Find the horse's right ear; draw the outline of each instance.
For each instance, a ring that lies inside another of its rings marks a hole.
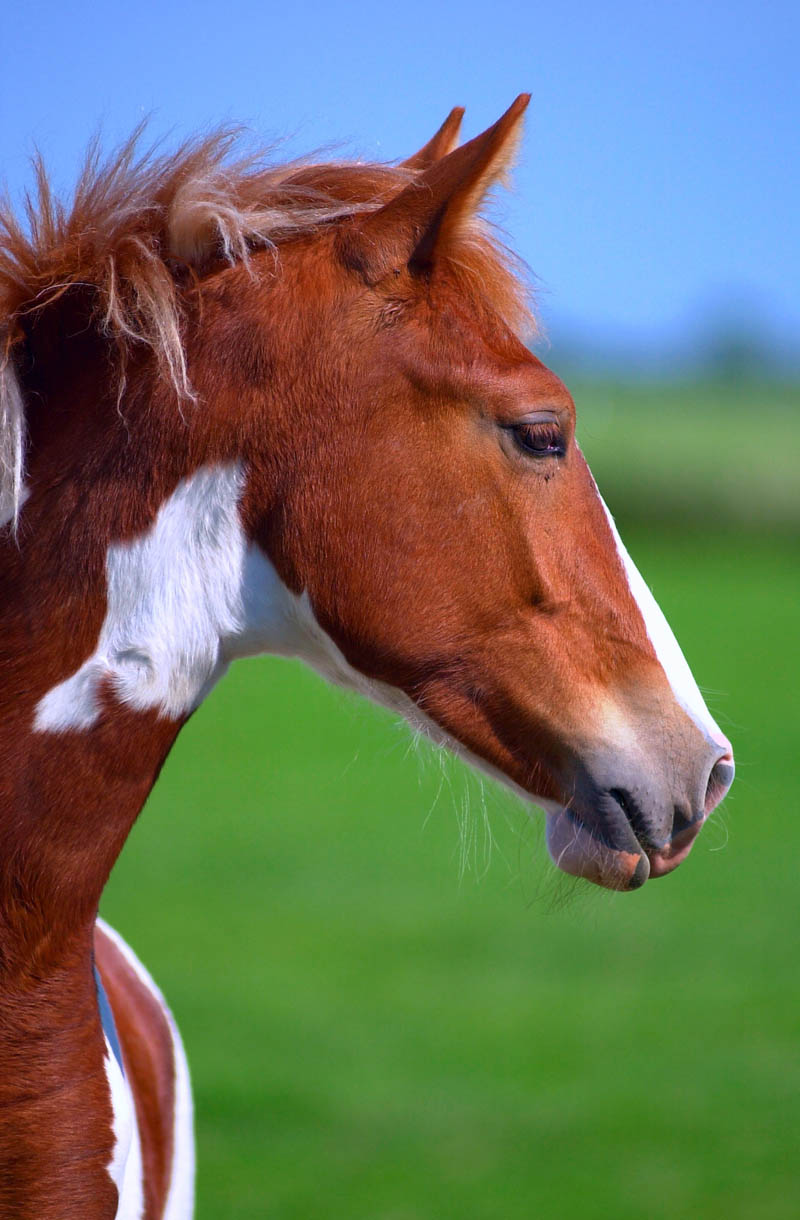
[[[401,162],[401,167],[414,170],[424,170],[428,168],[435,162],[452,151],[456,147],[463,117],[465,111],[463,107],[454,107],[432,138],[412,156]]]
[[[367,284],[374,285],[391,273],[398,275],[405,269],[415,273],[429,269],[451,249],[457,248],[461,232],[466,228],[489,190],[510,165],[521,133],[521,120],[531,96],[523,93],[496,123],[480,135],[434,162],[396,196],[376,211],[355,216],[343,223],[338,235],[339,253],[345,265],[360,273]]]

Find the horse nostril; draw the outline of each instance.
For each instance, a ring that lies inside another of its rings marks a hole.
[[[720,803],[727,793],[733,781],[735,773],[735,768],[732,756],[727,754],[716,762],[710,773],[705,800],[704,809],[707,815]]]
[[[670,839],[674,839],[694,825],[701,815],[687,814],[680,806],[675,806],[673,812],[673,821]]]
[[[644,813],[631,793],[624,789],[618,788],[611,788],[607,791],[623,812],[639,844],[643,847],[651,846],[653,839],[653,831]]]

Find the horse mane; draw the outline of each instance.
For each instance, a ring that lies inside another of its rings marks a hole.
[[[269,149],[244,150],[241,129],[225,128],[185,141],[175,152],[141,151],[142,126],[115,152],[104,160],[97,138],[90,144],[69,207],[55,195],[41,155],[33,156],[35,188],[24,196],[21,218],[6,199],[0,201],[0,523],[16,521],[21,503],[25,437],[24,401],[14,362],[14,349],[25,342],[27,325],[74,289],[88,290],[89,323],[115,347],[118,359],[117,403],[124,393],[129,349],[140,343],[151,349],[159,374],[182,400],[195,398],[187,372],[182,333],[189,289],[224,264],[247,263],[255,250],[269,248],[277,254],[280,244],[346,215],[375,209],[413,180],[417,171],[399,166],[350,162],[272,164]],[[518,333],[536,330],[520,266],[481,218],[466,224],[451,261],[470,292],[482,296]]]

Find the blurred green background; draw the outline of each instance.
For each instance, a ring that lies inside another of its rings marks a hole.
[[[744,376],[719,382],[574,383],[582,444],[632,552],[670,619],[712,708],[737,749],[738,776],[732,794],[678,872],[631,895],[611,895],[556,875],[546,858],[541,826],[509,797],[411,740],[392,718],[332,689],[295,663],[268,659],[238,664],[184,731],[115,871],[102,910],[130,941],[165,990],[183,1031],[196,1085],[200,1219],[267,1217],[288,1220],[522,1220],[530,1217],[791,1219],[800,1215],[798,1155],[798,821],[797,778],[800,458],[799,388]]]

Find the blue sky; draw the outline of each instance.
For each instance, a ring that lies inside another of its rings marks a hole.
[[[401,158],[426,139],[453,104],[466,105],[466,135],[485,128],[523,89],[534,94],[513,194],[500,202],[499,214],[513,245],[541,278],[543,315],[554,333],[576,331],[597,345],[666,346],[720,314],[747,321],[790,345],[800,337],[800,83],[800,7],[796,3],[636,2],[487,3],[425,3],[255,4],[251,0],[119,6],[28,0],[7,23],[0,54],[0,170],[13,194],[27,181],[27,156],[35,143],[43,149],[60,184],[68,184],[89,136],[100,126],[110,142],[122,137],[146,114],[155,135],[179,136],[227,120],[243,121],[270,139],[288,137],[287,153],[338,143],[347,152],[382,159]]]

